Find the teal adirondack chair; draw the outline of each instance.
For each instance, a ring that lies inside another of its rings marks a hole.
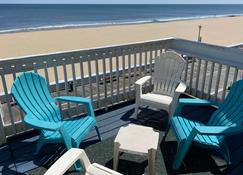
[[[188,105],[217,105],[214,103],[206,100],[196,99],[179,99],[179,105],[174,116],[170,119],[170,124],[165,134],[164,141],[166,137],[170,128],[171,127],[175,134],[178,142],[178,146],[177,151],[173,165],[173,169],[178,170],[181,164],[192,143],[195,143],[199,145],[207,148],[214,149],[218,150],[226,161],[230,164],[230,156],[228,148],[225,141],[225,137],[233,135],[238,134],[243,132],[243,80],[239,80],[234,83],[229,93],[224,101],[212,115],[210,119],[206,125],[202,123],[190,120],[178,115],[183,107],[183,106]]]
[[[57,97],[53,99],[49,91],[44,77],[32,72],[26,72],[17,77],[12,86],[11,92],[15,100],[20,107],[25,113],[24,122],[34,128],[42,130],[41,131],[40,137],[37,143],[36,153],[37,155],[42,146],[46,143],[64,143],[67,149],[73,148],[78,148],[81,142],[84,138],[90,131],[94,126],[97,133],[100,140],[101,140],[99,130],[97,126],[92,104],[90,99],[86,98],[70,96],[65,96]],[[63,120],[59,109],[57,105],[56,106],[56,101],[63,101],[67,102],[80,103],[84,105],[87,109],[87,116],[84,117],[74,118]]]

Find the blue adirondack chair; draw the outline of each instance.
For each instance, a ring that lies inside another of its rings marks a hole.
[[[174,116],[170,119],[170,124],[165,134],[164,141],[166,137],[170,128],[171,127],[175,134],[178,142],[178,146],[176,155],[173,164],[172,168],[176,170],[179,169],[180,165],[189,149],[192,143],[196,143],[200,146],[203,146],[207,148],[214,149],[218,150],[226,161],[230,164],[230,157],[229,150],[224,139],[228,136],[238,134],[243,132],[243,79],[235,82],[232,86],[230,91],[223,103],[219,105],[218,109],[211,116],[209,121],[205,124],[187,119],[179,115],[179,114],[184,105],[216,105],[216,103],[205,100],[197,99],[179,99],[179,105]]]
[[[32,72],[26,72],[17,77],[12,86],[11,92],[15,100],[20,107],[25,113],[24,122],[34,128],[42,130],[41,131],[40,137],[37,143],[36,153],[37,155],[42,146],[46,143],[64,143],[67,149],[73,148],[78,148],[81,142],[84,138],[90,131],[94,126],[97,133],[100,140],[101,140],[99,130],[96,123],[96,119],[94,113],[92,105],[91,100],[87,98],[68,96],[63,96],[53,99],[49,91],[44,77]],[[63,101],[68,102],[79,103],[84,104],[87,109],[87,116],[83,117],[67,119],[68,120],[63,120],[59,109],[57,105],[56,106],[56,101]]]

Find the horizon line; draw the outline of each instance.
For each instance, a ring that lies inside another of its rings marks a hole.
[[[136,3],[138,4],[133,3],[129,4],[131,3],[89,3],[91,4],[85,3],[0,3],[0,5],[243,5],[243,3],[160,3],[162,4],[156,3]]]

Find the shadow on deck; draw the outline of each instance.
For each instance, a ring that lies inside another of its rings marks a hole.
[[[133,102],[126,102],[124,103],[110,107],[108,111],[101,110],[96,112],[97,120],[103,138],[103,142],[99,142],[95,132],[90,133],[86,140],[79,146],[84,149],[85,149],[91,161],[99,163],[111,168],[112,168],[113,141],[120,127],[132,123],[140,124],[152,127],[160,131],[160,145],[157,153],[156,168],[156,174],[160,175],[165,174],[243,174],[243,143],[242,135],[239,135],[229,138],[228,142],[231,152],[233,165],[227,167],[225,162],[216,153],[193,145],[188,153],[180,170],[176,172],[171,169],[172,164],[176,152],[177,142],[175,141],[173,133],[169,133],[168,138],[165,143],[161,143],[162,137],[168,121],[168,117],[166,113],[162,111],[158,111],[148,108],[143,108],[140,113],[137,120],[132,118],[134,107]],[[34,155],[37,140],[39,134],[37,130],[21,136],[8,139],[8,143],[0,148],[0,174],[43,174],[49,166],[50,167],[66,150],[62,144],[48,144],[44,146],[39,155]],[[148,163],[146,157],[135,156],[128,154],[123,154],[120,159],[118,171],[124,174],[135,175],[140,175],[146,173]],[[185,107],[182,112],[186,117],[193,119],[200,120],[205,122],[209,119],[204,116],[209,116],[215,109],[212,107]]]

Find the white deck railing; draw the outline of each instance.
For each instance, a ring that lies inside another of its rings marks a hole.
[[[11,58],[0,60],[0,75],[1,79],[0,84],[1,117],[0,128],[0,143],[6,142],[6,137],[26,131],[30,129],[23,124],[23,114],[17,107],[9,93],[13,82],[17,75],[24,71],[33,71],[37,72],[45,77],[49,86],[53,96],[66,95],[85,96],[91,98],[96,109],[101,108],[106,108],[121,101],[134,99],[134,82],[139,78],[153,72],[153,59],[163,51],[170,49],[184,55],[187,63],[186,69],[182,76],[188,87],[187,93],[198,97],[216,100],[223,100],[227,92],[228,86],[235,80],[242,78],[241,72],[243,68],[243,51],[237,48],[231,48],[200,43],[186,40],[170,38],[145,42],[99,48],[78,50],[48,54],[38,55],[16,58]],[[73,116],[82,113],[83,107],[71,104],[61,104],[60,107],[64,116]]]

